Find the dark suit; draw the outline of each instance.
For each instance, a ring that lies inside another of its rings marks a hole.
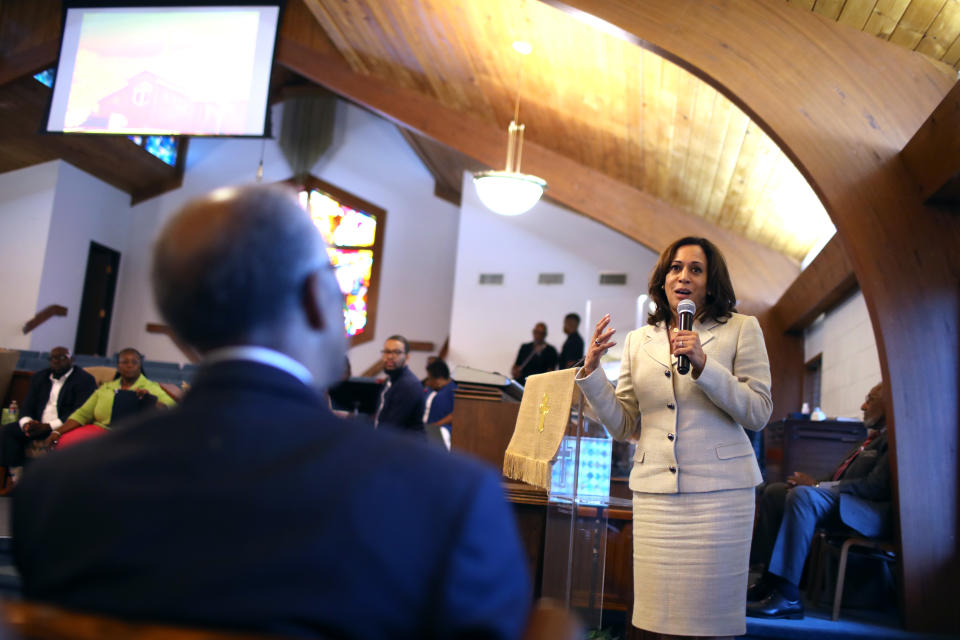
[[[360,638],[439,638],[478,633],[480,637],[511,638],[522,632],[531,596],[524,557],[511,511],[504,500],[498,474],[472,461],[438,451],[404,436],[333,416],[321,396],[287,373],[262,364],[233,361],[207,366],[179,407],[136,420],[125,428],[40,460],[18,489],[13,508],[14,557],[23,580],[23,596],[68,607],[131,617],[286,634]]]
[[[79,367],[74,366],[73,370],[63,383],[57,399],[57,415],[61,422],[65,422],[73,412],[81,406],[97,390],[97,383],[93,376]],[[48,368],[36,372],[32,375],[27,395],[24,401],[20,417],[28,417],[42,422],[42,416],[49,399],[52,386],[51,376],[52,370]],[[22,466],[24,462],[24,447],[29,440],[18,424],[12,423],[3,427],[0,449],[0,465],[8,468]]]
[[[570,367],[584,357],[584,341],[578,332],[573,331],[566,339],[562,347],[559,358],[559,367],[561,369]]]
[[[766,487],[760,498],[757,529],[754,539],[752,560],[756,562],[768,562],[768,570],[797,584],[802,573],[802,569],[816,526],[846,526],[868,537],[885,537],[890,535],[892,528],[890,497],[890,479],[887,435],[885,431],[870,441],[843,471],[838,484],[830,489],[804,486],[798,486],[788,491],[784,483],[776,483]],[[845,456],[845,461],[856,449]]]
[[[422,417],[423,413],[424,401],[423,387],[420,381],[406,365],[400,369],[387,372],[389,384],[385,383],[380,396],[380,402],[376,417],[377,424],[390,425],[423,434],[424,428]]]

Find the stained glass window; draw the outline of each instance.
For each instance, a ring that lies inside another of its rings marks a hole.
[[[178,142],[176,137],[172,136],[136,136],[127,136],[130,140],[167,164],[171,166],[176,166],[178,150]]]
[[[344,298],[344,322],[346,335],[356,343],[359,338],[369,339],[372,332],[371,321],[371,291],[376,279],[378,240],[378,222],[382,222],[385,212],[331,187],[326,191],[315,178],[310,178],[310,185],[299,190],[300,204],[307,210],[328,246],[328,253]]]
[[[34,75],[35,79],[49,88],[52,88],[55,75],[55,68],[50,68],[45,70]]]

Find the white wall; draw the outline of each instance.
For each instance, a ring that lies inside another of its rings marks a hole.
[[[0,253],[3,257],[4,275],[0,279],[0,346],[19,349],[30,349],[31,337],[22,333],[22,325],[35,315],[43,270],[60,161],[53,161],[0,175]],[[52,318],[48,323],[62,323],[64,318]]]
[[[456,207],[433,196],[433,179],[392,124],[343,101],[337,107],[338,130],[331,147],[315,165],[313,174],[386,210],[387,216],[375,339],[351,350],[349,355],[355,374],[379,360],[379,351],[386,336],[401,332],[412,340],[429,340],[441,345],[448,334],[458,214]],[[253,182],[263,143],[259,140],[229,139],[195,139],[190,142],[187,170],[182,188],[133,207],[127,254],[121,263],[119,310],[111,344],[136,346],[151,359],[183,361],[183,356],[166,336],[145,333],[147,322],[160,322],[149,284],[149,260],[151,243],[163,222],[187,200],[222,186]],[[264,147],[264,183],[289,179],[291,172],[276,142],[268,139]],[[418,376],[422,374],[427,354],[413,354],[410,365]],[[278,133],[282,117],[281,108],[275,107],[273,117],[274,132]]]
[[[121,269],[127,256],[126,247],[130,224],[130,196],[65,162],[61,162],[53,203],[47,248],[36,308],[41,309],[50,304],[60,304],[68,307],[68,315],[64,318],[55,317],[38,327],[31,335],[31,349],[45,351],[59,345],[74,349],[87,263],[91,240],[121,253]],[[122,302],[118,295],[115,299],[114,322],[117,318],[116,307]],[[114,345],[108,345],[108,355],[119,349]]]
[[[541,320],[548,325],[547,341],[559,349],[563,344],[562,319],[568,312],[578,312],[584,320],[579,331],[586,341],[592,332],[591,323],[610,310],[620,338],[636,326],[636,299],[646,292],[648,279],[658,255],[637,243],[589,219],[543,200],[527,213],[514,217],[504,217],[487,210],[478,200],[469,175],[465,175],[456,258],[456,273],[451,324],[450,363],[509,374],[520,344],[531,340],[532,327]],[[602,272],[628,273],[626,286],[602,286],[597,283]],[[563,285],[537,285],[538,274],[559,272],[565,275]],[[480,273],[503,273],[505,282],[500,286],[478,284]],[[586,316],[588,301],[593,301],[591,319]]]
[[[454,282],[457,236],[460,214],[457,207],[433,196],[434,180],[393,124],[341,101],[337,117],[346,123],[346,137],[314,166],[314,175],[351,192],[388,211],[377,314],[377,325],[375,339],[350,350],[349,356],[355,376],[379,360],[379,352],[387,335],[400,334],[411,340],[435,342],[437,351],[449,335]],[[427,353],[414,352],[407,363],[418,377],[424,377]]]
[[[882,379],[878,352],[863,293],[858,291],[807,329],[805,333],[805,362],[822,352],[821,387],[821,409],[830,417],[839,416],[855,418],[861,418],[860,407],[868,391]]]

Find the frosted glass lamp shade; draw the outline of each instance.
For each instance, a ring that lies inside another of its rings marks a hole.
[[[535,176],[516,172],[500,171],[485,171],[474,174],[474,182],[479,199],[486,207],[499,214],[508,216],[519,215],[529,210],[538,202],[547,186],[545,181]]]

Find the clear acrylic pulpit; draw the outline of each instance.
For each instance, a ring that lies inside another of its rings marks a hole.
[[[599,629],[603,626],[604,595],[609,509],[632,510],[631,500],[611,497],[611,474],[614,443],[584,400],[578,388],[574,387],[574,397],[571,406],[569,422],[553,465],[547,505],[542,582],[542,596],[556,600],[579,615],[588,629]]]

